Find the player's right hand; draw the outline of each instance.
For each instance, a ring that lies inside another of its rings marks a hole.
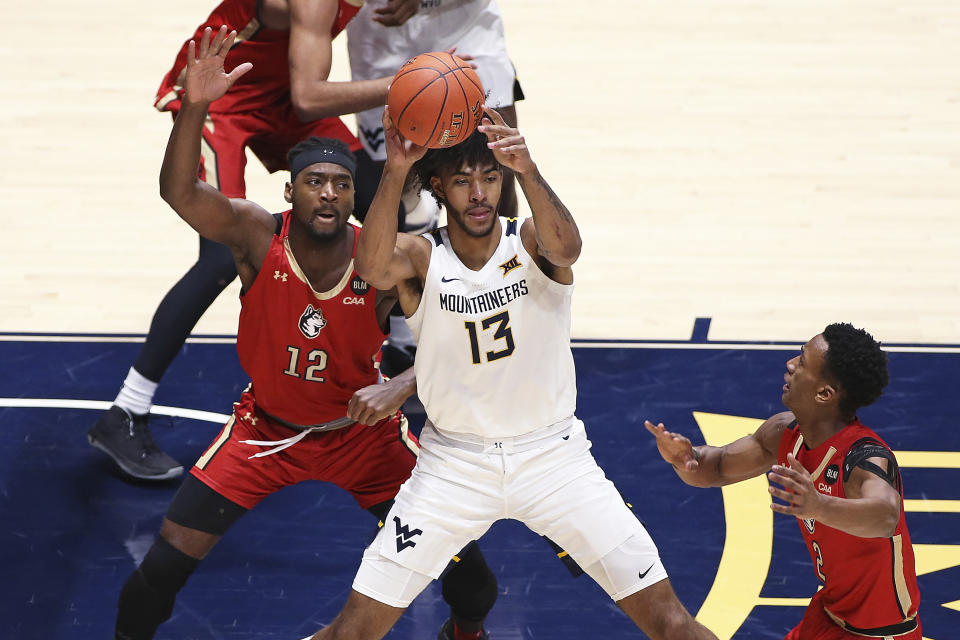
[[[385,148],[387,157],[386,164],[407,169],[426,154],[428,148],[416,144],[405,138],[394,124],[389,114],[389,106],[385,106],[382,120],[385,139]]]
[[[662,423],[652,424],[649,420],[645,420],[645,426],[648,431],[655,436],[658,449],[663,459],[679,470],[696,471],[699,467],[692,443],[685,436],[667,431]]]
[[[224,24],[210,42],[213,30],[209,27],[205,28],[197,55],[195,40],[188,42],[184,102],[207,104],[223,96],[236,81],[253,67],[252,63],[246,62],[239,65],[228,74],[224,69],[225,59],[237,36],[236,31],[228,31]]]

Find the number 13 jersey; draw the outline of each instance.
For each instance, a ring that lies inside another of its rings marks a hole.
[[[420,303],[408,323],[418,342],[415,364],[418,392],[430,421],[442,431],[492,437],[512,437],[535,431],[573,416],[576,404],[575,370],[570,345],[571,300],[574,285],[558,284],[543,273],[525,250],[520,237],[520,222],[516,219],[500,218],[500,243],[488,262],[477,272],[465,267],[451,247],[446,227],[426,235],[433,245]]]

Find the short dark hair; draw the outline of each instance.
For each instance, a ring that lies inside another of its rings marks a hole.
[[[471,166],[493,166],[499,170],[501,168],[492,151],[487,145],[487,136],[479,130],[475,130],[472,135],[459,144],[444,148],[436,149],[431,149],[419,160],[413,166],[412,172],[415,176],[416,183],[420,188],[429,190],[439,204],[443,204],[441,199],[431,186],[431,178],[438,177],[454,172],[464,165]]]
[[[835,323],[826,327],[822,334],[828,345],[825,358],[826,373],[835,379],[841,390],[839,409],[846,415],[853,415],[861,407],[872,404],[881,394],[883,389],[889,383],[888,358],[878,342],[865,330],[856,328],[848,323]]]
[[[311,136],[295,144],[287,153],[288,168],[293,167],[295,158],[302,154],[310,151],[327,149],[346,156],[348,160],[353,162],[354,167],[346,166],[351,174],[355,174],[355,164],[356,160],[354,154],[346,143],[342,140],[335,138],[330,138]]]

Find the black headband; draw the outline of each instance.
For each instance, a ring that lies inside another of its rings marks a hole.
[[[309,166],[318,163],[330,163],[337,164],[348,170],[354,180],[356,179],[356,161],[351,153],[342,151],[334,147],[319,147],[307,150],[299,154],[292,159],[290,170],[291,172],[291,182],[295,180],[300,171]]]

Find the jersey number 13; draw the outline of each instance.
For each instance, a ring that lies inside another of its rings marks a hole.
[[[515,349],[515,344],[511,328],[509,326],[509,315],[507,310],[480,321],[481,331],[488,331],[495,325],[493,340],[503,340],[505,344],[503,349],[485,352],[486,361],[491,362],[511,355]],[[482,362],[478,336],[477,321],[465,321],[464,325],[469,337],[472,361],[475,365]]]

